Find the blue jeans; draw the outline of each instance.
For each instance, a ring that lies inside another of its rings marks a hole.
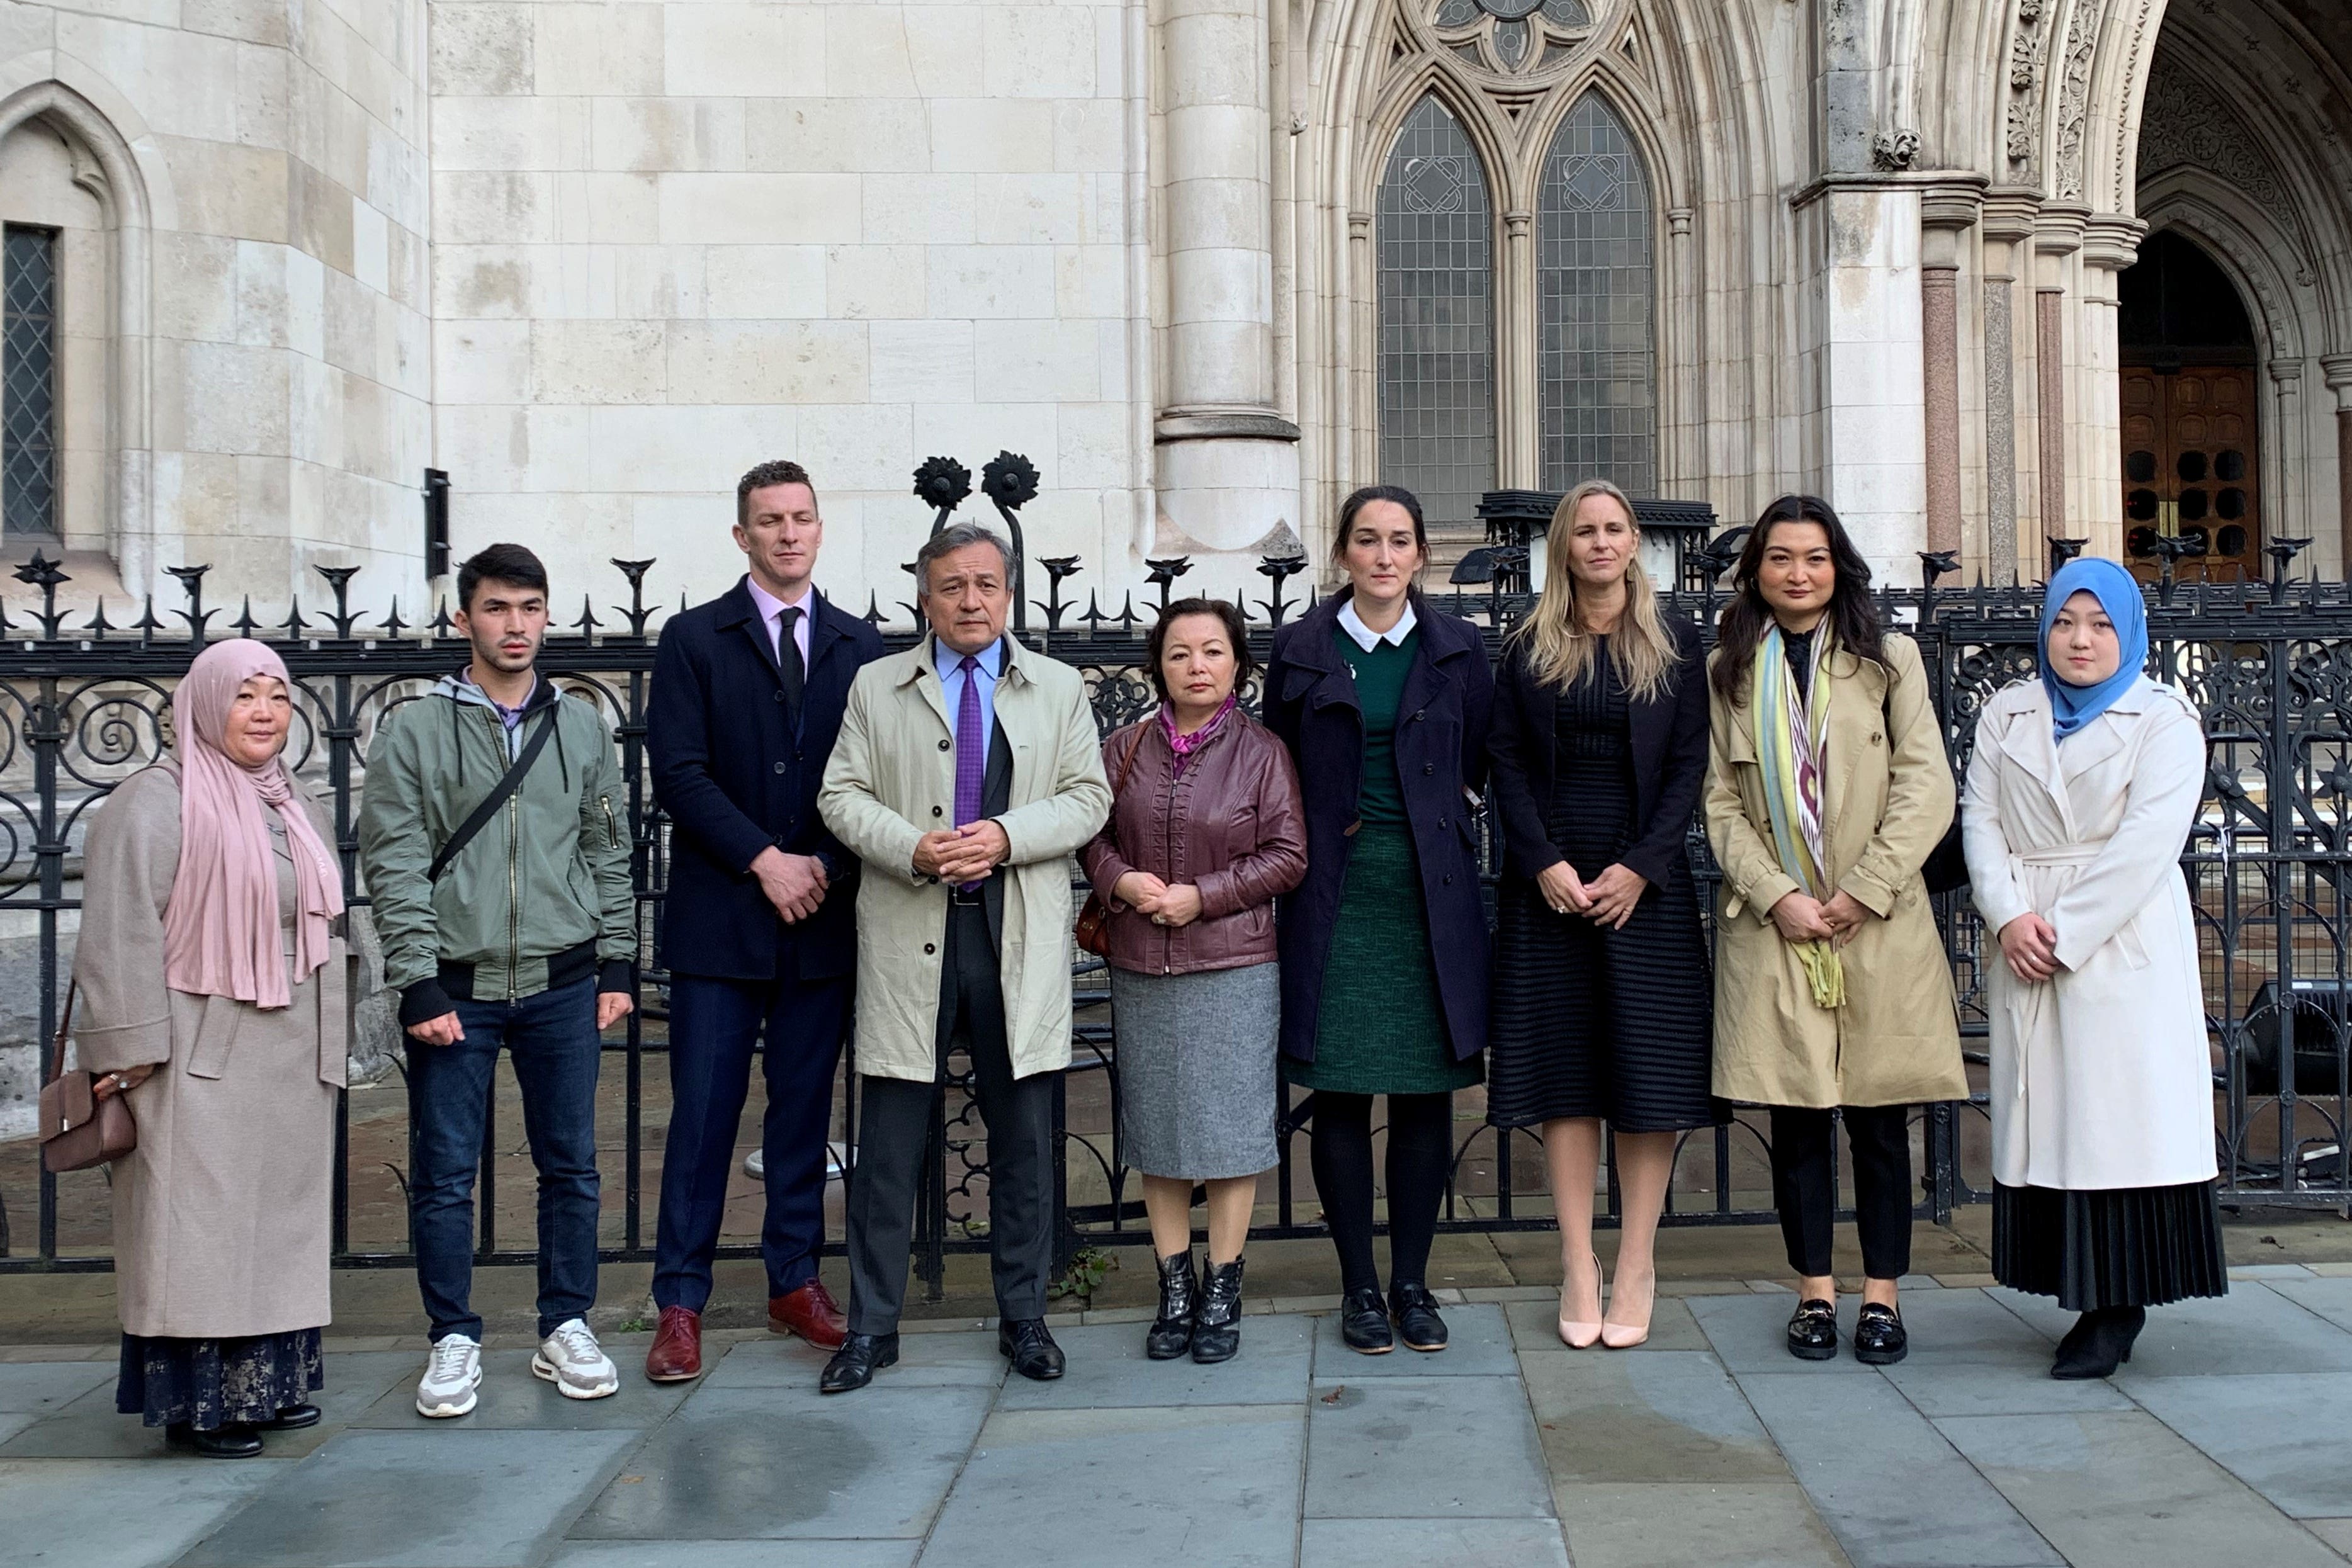
[[[407,1041],[411,1125],[410,1218],[420,1289],[433,1342],[457,1333],[479,1341],[483,1322],[470,1308],[475,1223],[473,1190],[481,1159],[495,1065],[501,1046],[510,1053],[521,1098],[526,1133],[537,1174],[538,1302],[540,1335],[590,1310],[597,1287],[600,1187],[595,1140],[595,1099],[600,1048],[595,1021],[595,981],[586,978],[515,1002],[459,1000],[455,1005],[465,1038],[445,1048]]]

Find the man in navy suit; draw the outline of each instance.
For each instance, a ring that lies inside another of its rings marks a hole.
[[[859,862],[821,822],[815,801],[856,671],[884,653],[877,630],[818,595],[812,583],[824,530],[814,485],[800,464],[782,460],[756,465],[739,482],[734,540],[747,556],[747,576],[717,600],[680,612],[662,628],[650,695],[646,743],[656,796],[673,826],[660,947],[671,977],[669,1061],[673,1103],[663,1170],[653,1294],[660,1317],[646,1371],[654,1381],[687,1381],[701,1375],[700,1332],[754,1044],[763,1036],[767,1106],[762,1131],[767,1208],[761,1237],[772,1330],[836,1348],[846,1334],[845,1318],[817,1274],[833,1083],[852,998],[856,962],[855,881]]]

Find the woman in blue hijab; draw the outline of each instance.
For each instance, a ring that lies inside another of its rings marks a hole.
[[[2128,1358],[2149,1306],[2228,1289],[2214,1196],[2213,1094],[2194,925],[2179,860],[2205,794],[2205,740],[2198,712],[2177,688],[2147,677],[2147,621],[2140,585],[2111,560],[2075,559],[2051,579],[2040,621],[2040,676],[1999,692],[1982,712],[1965,785],[1963,834],[1974,899],[2000,952],[1986,967],[1991,1050],[1989,1091],[1994,1148],[1993,1273],[2014,1290],[2052,1296],[2081,1316],[2056,1350],[2053,1377],[2105,1377]]]

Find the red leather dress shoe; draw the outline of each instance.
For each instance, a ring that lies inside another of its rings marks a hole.
[[[656,1334],[646,1356],[646,1372],[650,1380],[660,1383],[694,1380],[702,1375],[700,1314],[681,1306],[670,1306],[661,1311]]]
[[[794,1334],[819,1347],[838,1350],[847,1338],[846,1317],[821,1280],[814,1277],[798,1288],[770,1300],[768,1310],[770,1329],[775,1333]]]

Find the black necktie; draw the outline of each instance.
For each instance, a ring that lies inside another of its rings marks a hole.
[[[777,652],[782,689],[789,710],[796,715],[804,690],[805,670],[794,633],[795,624],[803,612],[798,607],[786,607],[780,612]]]

